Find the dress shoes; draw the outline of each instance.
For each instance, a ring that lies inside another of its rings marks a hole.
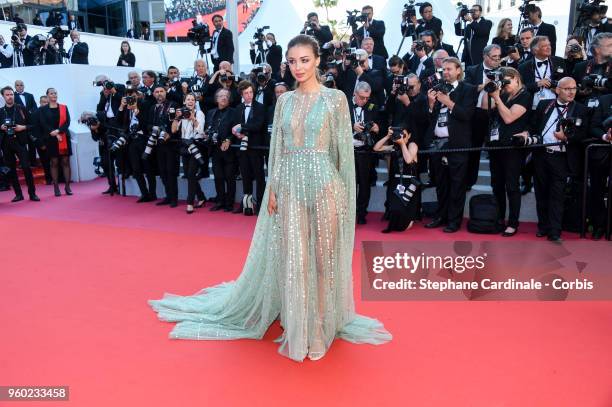
[[[542,237],[546,237],[548,234],[549,233],[539,230],[538,230],[536,234],[536,237],[540,238]]]
[[[447,223],[443,220],[439,218],[433,220],[431,220],[433,221],[425,225],[425,228],[431,229],[440,227],[446,224]]]
[[[243,212],[242,208],[239,206],[240,207],[232,208],[232,213],[235,214],[239,214]]]
[[[169,205],[170,204],[170,200],[166,198],[163,199],[155,204],[157,206]]]
[[[599,240],[604,236],[604,232],[603,228],[596,228],[592,233],[592,240]]]
[[[210,208],[210,211],[218,211],[224,209],[224,206],[221,204],[216,204]]]
[[[24,199],[23,195],[17,195],[10,201],[13,202],[18,202],[24,200]]]
[[[29,197],[30,201],[40,202],[40,198],[35,194],[30,194]]]
[[[553,242],[561,242],[562,240],[560,236],[552,234],[548,236],[547,240]]]
[[[360,225],[363,225],[367,223],[366,218],[364,217],[358,217],[356,223]]]
[[[459,226],[451,225],[447,225],[443,230],[444,233],[454,233],[458,231],[459,231]]]
[[[171,201],[169,204],[170,208],[176,208],[178,206],[178,202],[176,201]]]

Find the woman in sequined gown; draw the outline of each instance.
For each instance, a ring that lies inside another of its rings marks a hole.
[[[271,324],[278,318],[285,332],[275,341],[280,343],[279,353],[297,361],[321,359],[336,337],[355,343],[383,344],[392,338],[379,321],[355,313],[352,280],[352,258],[354,242],[355,204],[355,170],[350,119],[346,97],[342,92],[321,86],[316,75],[319,58],[318,44],[312,37],[300,35],[288,44],[287,59],[291,72],[299,85],[297,90],[283,94],[278,100],[275,110],[270,148],[268,182],[262,205],[267,205],[267,211],[261,210],[244,268],[237,280],[206,288],[191,296],[165,295],[163,299],[148,301],[162,321],[178,322],[169,336],[176,339],[217,340],[246,338],[261,339]]]

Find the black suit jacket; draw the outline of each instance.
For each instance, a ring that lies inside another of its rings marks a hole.
[[[612,115],[612,93],[599,98],[599,106],[594,109],[591,121],[589,136],[595,139],[592,143],[599,144],[611,144],[602,140],[602,136],[607,133],[608,128],[603,126],[603,122]],[[610,156],[610,148],[603,148],[591,148],[589,154],[589,160],[592,162],[601,162]]]
[[[374,45],[373,54],[379,55],[386,59],[388,58],[388,53],[386,48],[384,44],[384,35],[386,30],[385,26],[384,21],[378,20],[373,19],[370,24],[369,28],[367,30],[370,36],[374,41]],[[364,27],[362,26],[357,29],[354,32],[357,42],[353,45],[359,48],[364,37]]]
[[[455,57],[457,56],[452,45],[444,43],[440,43],[442,44],[439,44],[437,49],[442,49],[446,50],[450,58],[451,57]]]
[[[590,59],[590,60],[578,62],[571,73],[571,75],[576,81],[579,84],[584,77],[594,72],[593,71],[595,64],[594,60]],[[582,102],[585,98],[586,99],[593,97],[598,97],[602,96],[602,92],[596,89],[592,89],[594,90],[588,95],[580,94],[580,92],[577,96],[578,101]],[[605,68],[609,72],[607,76],[604,70],[603,77],[612,75],[612,61]]]
[[[313,35],[318,42],[320,47],[321,47],[326,43],[333,40],[333,35],[331,31],[329,26],[325,25],[320,25],[320,30],[308,30],[309,35]],[[306,29],[302,29],[299,34],[304,34],[306,31]]]
[[[245,107],[244,103],[240,103],[234,110],[232,119],[231,128],[237,124],[240,124],[242,129],[242,134],[247,130],[249,139],[248,142],[249,146],[261,146],[266,145],[265,140],[267,129],[265,129],[266,115],[266,110],[264,105],[253,100],[247,121],[245,123],[244,116]]]
[[[520,74],[527,89],[532,93],[537,92],[539,88],[536,83],[535,68],[535,59],[533,58],[521,63],[518,69]],[[551,78],[554,80],[558,80],[565,76],[568,76],[570,73],[566,71],[564,59],[552,55],[549,59],[549,65],[551,72]]]
[[[416,27],[412,24],[405,25],[401,25],[401,32],[403,36],[413,36],[414,39],[419,36],[422,32],[427,31],[433,31],[436,35],[437,38],[440,38],[440,34],[442,30],[442,21],[438,18],[434,16],[430,21],[426,21],[423,19],[419,19]]]
[[[582,142],[586,137],[588,133],[589,123],[589,116],[588,109],[583,105],[577,102],[573,102],[568,106],[567,118],[573,117],[582,119],[582,125],[576,128],[576,133],[572,136],[568,136],[566,155],[570,172],[574,176],[580,174],[582,170],[581,160],[584,154],[584,146]],[[541,100],[535,111],[530,117],[530,134],[537,136],[541,144],[543,141],[543,132],[547,123],[555,108],[556,100]]]
[[[28,143],[28,135],[33,128],[33,124],[31,120],[28,112],[24,106],[16,104],[14,104],[14,110],[12,116],[7,110],[6,106],[0,109],[0,123],[3,123],[5,118],[9,117],[14,120],[15,124],[26,126],[26,130],[14,133],[19,143],[24,146]],[[8,136],[5,131],[0,130],[0,146],[7,142]]]
[[[385,58],[381,56],[376,54],[372,54],[372,64],[370,64],[370,68],[376,70],[383,72],[383,74],[385,74],[387,69],[387,64]]]
[[[461,80],[456,89],[450,93],[451,100],[455,103],[455,107],[449,114],[447,123],[449,134],[449,138],[447,148],[466,148],[472,146],[472,120],[475,110],[475,103],[477,92],[476,87]],[[434,132],[437,125],[438,116],[442,105],[437,101],[430,116],[430,122],[426,137],[426,145],[430,144],[434,137]]]
[[[556,34],[556,30],[554,25],[548,24],[543,21],[540,25],[536,35],[541,36],[547,36],[551,44],[552,55],[556,55],[556,40],[557,42]]]
[[[118,110],[121,103],[122,96],[124,96],[122,92],[118,92],[113,95],[105,96],[101,90],[100,94],[100,98],[96,108],[96,112],[106,112],[106,105],[109,98],[110,98],[110,107],[115,117],[118,118]],[[106,114],[103,115],[106,117]]]
[[[429,56],[423,63],[424,67],[419,76],[421,82],[435,71],[433,59]],[[416,74],[420,61],[419,57],[415,53],[409,60],[408,69],[409,67],[410,71]]]
[[[369,102],[362,108],[363,114],[363,118],[362,123],[373,122],[377,124],[379,128],[379,133],[377,134],[372,133],[374,141],[378,141],[381,137],[381,135],[386,133],[386,131],[383,133],[384,127],[379,114],[378,107],[373,103]],[[353,126],[356,122],[355,111],[356,106],[353,101],[353,97],[348,100],[351,122],[351,129],[354,134]]]
[[[87,43],[83,42],[80,42],[75,45],[73,49],[71,58],[70,63],[75,64],[88,64],[88,53],[89,51]]]
[[[18,93],[15,92],[15,104],[17,104],[25,107],[27,111],[31,114],[33,111],[37,109],[37,104],[35,100],[33,95],[27,92],[24,92],[23,95],[26,99],[26,103],[24,104],[20,97]]]
[[[228,107],[221,112],[217,107],[206,113],[206,120],[207,126],[210,125],[216,126],[218,133],[219,141],[230,140],[231,145],[235,143],[237,139],[233,135],[231,131],[232,127],[232,121],[234,117],[234,108]],[[223,152],[218,145],[213,147],[214,154],[220,154],[229,159],[235,156],[235,151],[231,148]]]
[[[368,83],[372,89],[372,93],[371,100],[376,103],[380,97],[379,93],[382,93],[384,85],[384,80],[380,71],[375,71],[370,69],[362,74],[359,78],[359,81],[363,81]],[[337,85],[338,89],[343,90],[348,100],[352,99],[357,78],[356,73],[350,67],[343,71],[341,70],[337,79]]]
[[[483,59],[482,52],[488,42],[492,26],[492,22],[481,17],[479,22],[474,21],[466,25],[465,30],[462,27],[462,23],[458,22],[454,24],[455,30],[455,34],[460,36],[463,35],[465,39],[465,48],[462,56],[462,60],[467,66],[481,63]]]
[[[212,58],[215,65],[222,61],[227,61],[233,64],[234,62],[233,56],[234,54],[234,50],[233,35],[231,31],[223,27],[220,32],[217,41],[217,52],[219,56],[218,58]]]

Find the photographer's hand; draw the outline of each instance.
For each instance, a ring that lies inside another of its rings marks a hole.
[[[451,112],[456,104],[450,99],[450,95],[442,93],[443,92],[438,92],[436,99],[441,103],[445,105]]]
[[[608,130],[607,134],[604,134],[602,138],[603,140],[604,141],[612,143],[612,129],[608,129]]]
[[[560,131],[556,131],[553,133],[555,138],[560,141],[567,141],[567,137],[564,132],[563,129],[560,129]]]
[[[361,133],[364,129],[363,125],[359,122],[356,122],[353,127],[353,130],[356,132]]]
[[[232,134],[238,137],[240,133],[238,132],[238,128],[242,127],[240,126],[242,125],[238,124],[234,126],[233,125],[231,132],[232,130]]]
[[[371,132],[377,134],[378,134],[380,130],[378,125],[375,123],[374,123],[371,129]]]
[[[20,132],[26,130],[26,126],[22,125],[16,125],[15,127],[15,131],[18,132]]]
[[[228,150],[230,146],[230,140],[228,139],[223,141],[220,147],[221,151],[225,151],[224,152]]]
[[[0,128],[2,131],[6,131],[7,130],[7,126],[3,124],[3,125],[0,126]]]
[[[428,90],[427,94],[429,105],[429,109],[432,110],[433,110],[433,108],[437,99],[438,92],[433,90],[434,89],[429,89],[431,90]]]
[[[404,93],[404,94],[397,96],[397,100],[398,100],[406,107],[408,107],[409,106],[411,102],[409,97],[407,93]]]
[[[551,87],[551,83],[549,79],[542,79],[536,82],[536,83],[538,87],[543,88],[549,88]]]

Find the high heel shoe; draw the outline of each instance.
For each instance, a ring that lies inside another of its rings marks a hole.
[[[54,195],[57,197],[61,196],[61,192],[59,186],[56,184],[54,184]]]
[[[65,187],[65,191],[66,195],[70,195],[69,196],[73,195],[73,194],[69,185],[66,185]]]
[[[204,199],[197,202],[195,206],[195,208],[201,208],[205,206],[206,202],[206,198],[204,198]]]
[[[192,205],[187,205],[186,212],[188,214],[193,214],[194,210],[194,206]]]

